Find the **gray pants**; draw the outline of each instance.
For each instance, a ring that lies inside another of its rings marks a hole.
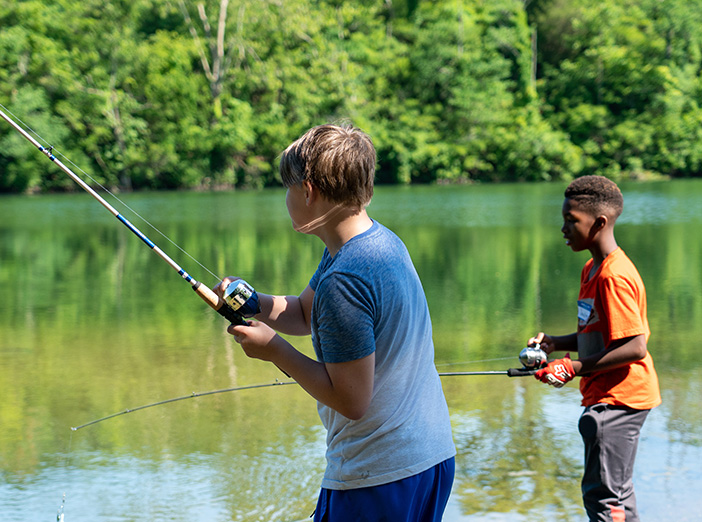
[[[585,409],[579,421],[579,428],[585,447],[584,475],[582,481],[582,491],[584,506],[591,522],[639,522],[632,478],[640,430],[650,410],[637,410],[626,407],[597,404]]]

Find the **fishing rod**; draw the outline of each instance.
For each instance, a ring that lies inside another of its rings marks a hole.
[[[225,289],[223,298],[219,297],[214,291],[197,281],[119,212],[53,154],[53,147],[45,148],[4,112],[0,109],[0,116],[4,119],[18,132],[69,176],[75,182],[95,199],[160,257],[174,269],[186,282],[190,283],[193,289],[208,305],[233,324],[247,325],[245,318],[251,317],[260,312],[260,305],[258,295],[250,285],[241,279],[234,281]]]
[[[524,348],[520,353],[519,358],[523,365],[522,369],[513,368],[503,371],[448,372],[439,372],[438,376],[461,376],[484,375],[506,375],[510,377],[517,377],[533,375],[537,370],[545,365],[547,361],[547,354],[537,345]],[[269,387],[293,384],[297,384],[296,381],[276,381],[276,382],[243,386],[196,393],[164,400],[132,408],[128,408],[119,412],[111,414],[71,428],[73,432],[95,424],[120,416],[132,413],[141,410],[174,402],[206,396],[245,390]]]
[[[519,353],[519,359],[522,364],[522,368],[512,368],[502,371],[476,371],[454,372],[440,372],[439,376],[464,376],[487,375],[506,375],[509,377],[521,377],[534,375],[538,369],[544,367],[547,363],[547,354],[540,348],[540,344],[526,347]]]
[[[489,375],[506,375],[510,377],[520,377],[534,375],[537,369],[515,368],[511,368],[504,371],[475,371],[453,372],[440,372],[439,376],[466,376]]]

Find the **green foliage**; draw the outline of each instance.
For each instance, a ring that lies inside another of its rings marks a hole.
[[[589,0],[565,1],[558,0],[535,18],[541,31],[539,56],[542,68],[541,93],[549,121],[569,135],[573,143],[581,147],[585,156],[585,171],[616,177],[623,174],[636,175],[651,171],[673,176],[699,176],[702,145],[700,134],[702,113],[700,105],[702,34],[699,30],[702,19],[702,3],[677,0],[636,2],[628,0],[594,2]]]
[[[18,116],[27,116],[37,131],[96,182],[123,189],[260,187],[278,184],[276,164],[280,151],[309,127],[325,122],[349,121],[371,133],[378,150],[378,183],[407,183],[568,179],[587,172],[617,177],[649,175],[699,176],[702,169],[702,3],[679,0],[555,0],[525,4],[511,0],[318,2],[242,0],[219,1],[147,0],[104,2],[96,0],[23,0],[0,6],[0,102]],[[44,166],[4,125],[0,127],[0,191],[74,190],[71,183]]]

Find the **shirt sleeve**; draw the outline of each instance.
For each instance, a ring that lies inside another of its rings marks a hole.
[[[608,277],[603,281],[601,289],[602,295],[602,304],[604,315],[607,319],[609,328],[609,342],[646,333],[646,329],[643,323],[636,287],[628,279],[621,277]]]
[[[318,328],[317,334],[323,362],[330,363],[348,362],[366,357],[375,351],[374,310],[372,294],[367,285],[355,277],[341,273],[334,273],[320,281],[316,294],[317,300],[315,306]]]
[[[330,263],[331,259],[329,255],[328,251],[325,247],[322,257],[318,266],[315,272],[309,282],[309,286],[313,291],[317,292],[317,287],[322,276]]]

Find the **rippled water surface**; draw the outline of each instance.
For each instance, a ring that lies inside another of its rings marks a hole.
[[[196,297],[185,282],[89,196],[76,194],[33,197],[0,197],[0,385],[0,511],[4,522],[54,520],[65,493],[64,521],[300,521],[313,511],[324,465],[324,435],[312,400],[294,384],[200,396],[129,413],[72,432],[71,427],[150,403],[202,392],[287,379],[275,368],[246,358],[225,333],[225,322]],[[579,272],[588,255],[572,253],[559,233],[563,185],[539,185],[379,188],[368,212],[405,240],[422,279],[434,322],[437,367],[440,371],[501,370],[518,365],[517,356],[527,338],[541,329],[555,334],[573,332]],[[624,184],[625,212],[617,225],[617,241],[637,264],[647,286],[652,337],[649,344],[661,382],[664,403],[650,414],[642,434],[634,477],[642,520],[699,520],[702,459],[702,370],[697,347],[702,331],[702,182],[677,181],[668,183]],[[583,520],[579,489],[583,448],[577,430],[580,396],[574,384],[558,391],[530,379],[499,376],[443,377],[458,450],[456,480],[445,519],[449,522]],[[198,261],[192,259],[125,209],[127,216],[192,275],[210,286],[227,273],[242,276],[264,293],[300,293],[315,269],[323,248],[317,239],[291,231],[281,190],[263,192],[134,194],[122,196],[127,204]],[[302,350],[312,354],[309,339],[291,339]]]

